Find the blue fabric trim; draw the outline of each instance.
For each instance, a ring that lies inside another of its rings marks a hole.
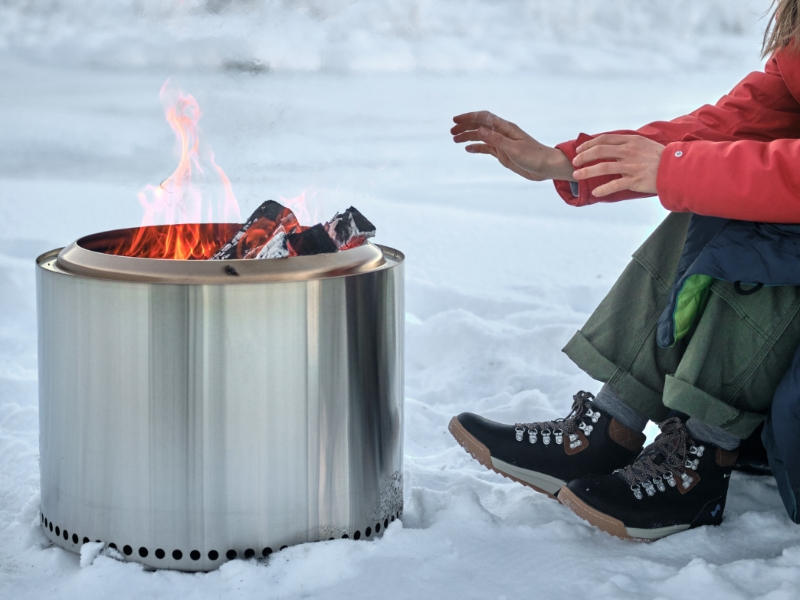
[[[570,188],[572,193],[575,198],[579,197],[579,183],[575,181],[570,181],[569,184],[570,184]]]

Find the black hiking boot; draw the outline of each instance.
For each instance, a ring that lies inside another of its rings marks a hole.
[[[661,434],[630,465],[609,475],[588,475],[570,482],[558,495],[559,500],[579,516],[604,531],[618,537],[634,539],[638,541],[650,541],[702,525],[719,525],[722,520],[731,472],[737,457],[737,451],[726,451],[707,443],[694,442],[681,419],[673,417],[660,424]]]
[[[643,434],[629,429],[597,408],[592,401],[592,394],[580,391],[574,398],[572,410],[566,418],[552,421],[511,425],[500,424],[471,413],[462,413],[450,421],[449,430],[462,447],[487,468],[554,498],[560,489],[573,479],[592,473],[609,473],[630,463],[641,450],[645,439]]]

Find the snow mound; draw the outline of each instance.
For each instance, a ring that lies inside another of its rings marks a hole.
[[[94,561],[104,548],[104,542],[89,542],[82,545],[80,551],[80,566],[84,568],[92,565]]]

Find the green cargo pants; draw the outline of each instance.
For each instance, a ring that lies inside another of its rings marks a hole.
[[[751,295],[738,295],[730,282],[714,281],[707,305],[693,331],[671,348],[658,348],[655,338],[657,322],[665,306],[682,251],[691,214],[672,213],[634,254],[631,262],[581,330],[577,332],[564,348],[564,353],[591,377],[613,386],[628,405],[652,421],[660,422],[673,408],[741,438],[747,438],[765,417],[777,386],[790,365],[800,341],[800,287],[766,287]]]

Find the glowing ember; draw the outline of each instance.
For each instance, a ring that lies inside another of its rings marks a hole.
[[[145,258],[180,259],[208,259],[221,247],[213,228],[207,223],[241,223],[240,212],[229,179],[216,163],[210,146],[201,139],[198,124],[201,114],[198,103],[193,96],[183,94],[179,87],[167,80],[161,89],[160,96],[167,122],[175,133],[180,150],[179,164],[173,173],[159,186],[148,185],[138,196],[145,212],[141,228],[130,244],[120,254]],[[175,225],[167,228],[153,228],[148,225]]]
[[[273,200],[268,200],[262,204],[220,250],[210,260],[253,259],[268,259],[331,253],[354,248],[365,243],[367,239],[375,235],[375,226],[355,208],[351,207],[342,213],[338,213],[327,223],[310,226],[300,225],[299,220],[292,210]]]
[[[213,260],[241,259],[246,258],[257,258],[266,245],[277,235],[282,235],[306,228],[299,224],[295,214],[288,208],[277,202],[270,200],[260,205],[242,226],[239,232],[212,257]],[[283,257],[289,255],[281,253],[277,257]],[[265,254],[262,258],[266,258],[268,254]]]

